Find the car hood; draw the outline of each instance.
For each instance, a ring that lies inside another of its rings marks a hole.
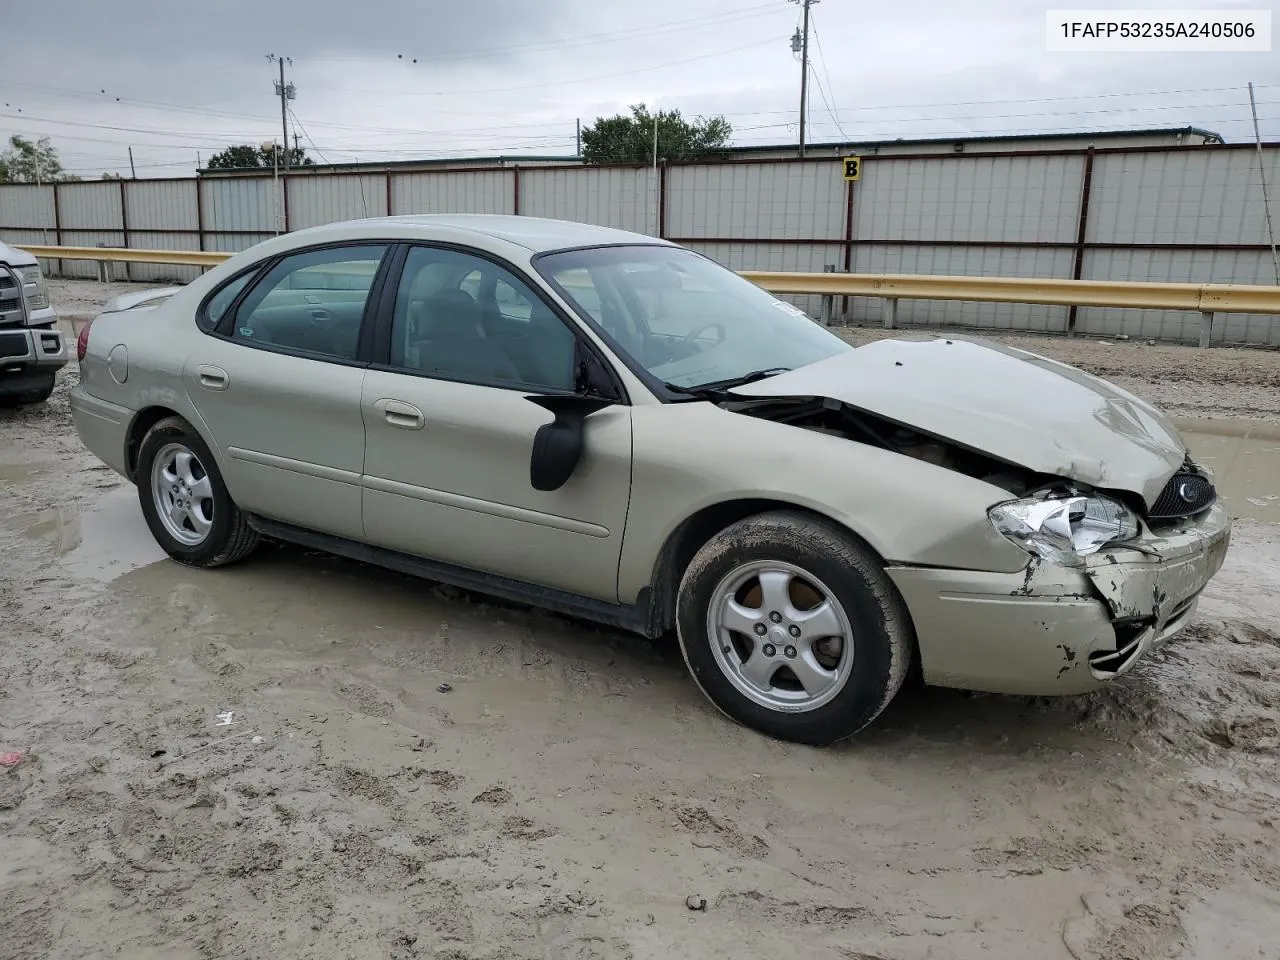
[[[877,341],[799,369],[732,389],[734,395],[755,398],[828,398],[899,424],[978,451],[1035,472],[1062,476],[1103,489],[1128,490],[1152,506],[1166,482],[1184,462],[1187,449],[1167,416],[1139,398],[1081,370],[1032,353],[1000,345],[952,338],[924,340],[889,339]]]
[[[12,266],[32,266],[38,263],[37,258],[26,251],[12,247],[0,241],[0,262]]]

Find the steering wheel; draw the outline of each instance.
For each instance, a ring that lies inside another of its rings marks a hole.
[[[718,344],[723,344],[727,336],[727,331],[723,323],[719,321],[710,321],[695,328],[685,335],[680,342],[680,346],[691,346],[698,336],[702,333],[711,329],[715,329],[719,331]]]

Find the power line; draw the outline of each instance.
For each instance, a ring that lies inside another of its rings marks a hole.
[[[316,153],[326,164],[330,163],[315,142],[305,127],[297,116],[296,112],[290,108],[289,112],[298,128]]]
[[[1237,92],[1235,86],[1185,89],[1123,92],[1089,95],[1071,95],[1051,97],[879,105],[866,105],[848,108],[844,112],[860,112],[962,106],[980,106],[1004,104],[1059,103],[1086,100],[1164,96],[1191,93]],[[116,98],[116,102],[132,105],[228,119],[245,119],[260,123],[274,123],[270,117],[221,111],[157,101]],[[425,131],[420,128],[389,127],[364,124],[350,124],[313,120],[311,126],[366,132],[413,134],[444,131]],[[1039,112],[1030,115],[1064,115],[1109,112],[1126,112],[1131,109],[1155,110],[1209,108],[1237,105],[1217,103],[1194,104],[1156,105],[1106,110],[1102,108],[1046,114]],[[48,92],[60,96],[98,102],[98,95],[27,83],[10,83],[9,86]],[[476,131],[540,127],[564,121],[552,121],[541,124],[514,124],[498,123],[491,127],[464,128]],[[793,114],[790,110],[770,111],[733,111],[728,116],[780,116]],[[433,112],[475,117],[474,110],[452,111],[433,107]],[[1280,89],[1277,85],[1255,84],[1255,89]],[[4,114],[13,119],[37,119],[27,115]],[[121,128],[161,133],[166,131],[142,128]],[[976,115],[979,116],[1026,116],[1021,114]],[[834,98],[828,73],[828,88]],[[815,28],[815,38],[820,46],[820,39]]]
[[[1074,101],[1171,95],[1186,93],[1234,92],[1235,88],[1212,87],[1177,90],[1166,90],[1052,97],[993,100],[960,101],[933,104],[865,105],[848,109],[856,112],[917,109],[921,108],[1003,104],[1062,103]],[[1138,105],[1119,108],[1098,108],[1051,112],[952,115],[947,118],[960,120],[1079,115],[1175,110],[1202,110],[1236,106],[1236,104],[1207,103]],[[355,124],[343,124],[326,121],[312,121],[312,125],[334,129],[386,134],[433,135],[466,132],[481,133],[488,130],[505,131],[518,128],[535,129],[556,125],[557,121],[519,125],[503,124],[492,127],[478,127],[428,131],[420,128],[402,128]],[[174,133],[171,128],[130,127],[75,120],[58,120],[26,114],[0,114],[16,121],[26,120],[64,125],[90,126],[100,129],[159,134],[189,139],[211,136],[210,134]],[[122,102],[212,116],[249,119],[263,123],[270,123],[269,118],[219,112],[148,101],[124,101],[121,97]],[[738,111],[728,116],[786,116],[791,111]],[[63,95],[95,100],[97,96],[41,87]],[[237,134],[223,135],[230,140],[258,137],[260,132],[245,135]],[[894,117],[895,122],[916,122],[933,118],[909,117]],[[834,92],[828,78],[827,88],[834,100]],[[832,116],[839,127],[841,123],[837,116]],[[33,84],[14,84],[34,88]],[[1255,85],[1260,88],[1273,85]]]
[[[847,135],[844,130],[834,112],[829,101],[818,74],[817,68],[811,65],[811,69],[814,81],[827,112],[842,137],[847,139]]]
[[[1012,113],[936,114],[915,117],[899,115],[892,118],[895,124],[927,122],[946,120],[955,121],[1100,115],[1105,114],[1137,114],[1148,112],[1238,109],[1240,104],[1215,102],[1141,105],[1083,110],[1018,112]],[[243,140],[261,136],[261,132],[195,133],[155,127],[105,123],[80,119],[63,119],[25,114],[20,115],[0,113],[0,117],[23,122],[128,133],[154,134],[182,140],[199,140],[203,146],[217,146],[213,140]],[[506,140],[521,139],[506,132],[515,129],[548,129],[568,121],[552,121],[533,124],[497,125],[490,127],[387,129],[386,133],[402,133],[418,136],[445,136],[466,135],[481,139],[491,130]],[[728,117],[788,116],[792,111],[775,111],[747,111],[728,113]],[[1260,105],[1276,105],[1280,100],[1259,100]],[[64,133],[67,139],[93,139]],[[872,117],[858,123],[878,122]],[[165,146],[170,145],[153,143],[138,145]],[[536,139],[542,135],[530,135],[528,139]],[[362,137],[360,142],[368,142],[368,137]]]
[[[887,144],[902,140],[958,140],[1012,137],[1031,138],[1051,136],[1099,134],[1123,134],[1131,131],[1114,127],[1073,127],[1034,130],[1020,129],[1008,129],[936,130],[913,132],[909,137],[877,135],[871,134],[849,138],[848,143],[868,143]],[[765,146],[777,146],[776,141],[771,139],[748,139],[737,143],[738,146],[760,145]],[[1280,115],[1258,118],[1263,122],[1280,121]],[[788,127],[792,124],[780,123],[769,126],[773,128]],[[1249,117],[1234,122],[1251,123]]]
[[[835,104],[836,102],[834,86],[831,80],[826,59],[822,47],[819,30],[815,19],[811,12],[810,16],[812,29],[823,73],[827,81],[826,85],[830,93],[830,100],[828,104],[826,95],[822,89],[822,85],[815,70],[814,78],[818,85],[829,114],[843,136],[845,135],[839,119]]]

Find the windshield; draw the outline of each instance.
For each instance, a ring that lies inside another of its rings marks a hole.
[[[684,388],[731,382],[764,371],[791,370],[853,348],[795,308],[713,261],[684,248],[650,245],[579,249],[545,255],[536,260],[536,268],[588,319],[609,334],[633,361],[662,383]]]

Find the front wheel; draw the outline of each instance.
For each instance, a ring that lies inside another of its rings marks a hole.
[[[141,509],[154,538],[173,559],[192,566],[215,567],[242,560],[254,551],[260,539],[229,495],[210,450],[193,428],[178,416],[156,422],[145,435],[140,446],[136,478]]]
[[[47,380],[38,387],[24,392],[0,395],[0,406],[9,407],[38,404],[47,401],[53,394],[56,382],[55,374],[48,374]]]
[[[914,644],[906,607],[876,557],[853,537],[826,522],[802,513],[774,512],[745,519],[716,535],[694,556],[682,579],[677,602],[677,630],[685,661],[701,689],[722,712],[740,723],[782,740],[822,746],[852,735],[874,720],[897,693],[908,671]]]

